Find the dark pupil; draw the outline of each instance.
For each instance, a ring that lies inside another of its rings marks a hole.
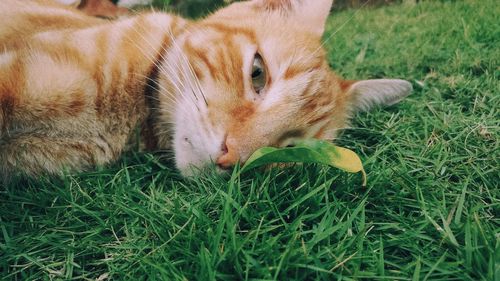
[[[252,78],[254,78],[254,79],[259,77],[262,73],[262,69],[260,68],[256,68],[252,73]]]

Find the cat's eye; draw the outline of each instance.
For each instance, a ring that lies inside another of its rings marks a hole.
[[[262,58],[258,52],[255,56],[253,63],[251,75],[252,83],[254,89],[257,94],[259,94],[264,88],[266,84],[266,78],[267,80],[266,73],[264,63]]]

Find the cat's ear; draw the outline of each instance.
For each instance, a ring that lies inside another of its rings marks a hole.
[[[350,96],[353,107],[357,111],[367,111],[376,106],[389,106],[397,103],[412,93],[412,85],[408,81],[397,79],[375,79],[371,80],[364,80],[352,82],[351,81],[346,93]]]
[[[254,4],[263,9],[270,11],[276,11],[288,17],[292,17],[292,19],[319,36],[323,34],[325,27],[326,20],[330,12],[331,7],[334,0],[262,0],[253,0]]]

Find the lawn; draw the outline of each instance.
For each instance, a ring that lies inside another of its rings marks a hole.
[[[499,146],[500,98],[500,5],[494,0],[424,1],[417,4],[399,4],[375,9],[347,10],[332,14],[328,22],[325,44],[332,67],[349,79],[395,77],[407,79],[413,83],[415,90],[412,96],[396,106],[358,115],[350,128],[339,137],[337,144],[354,150],[361,156],[368,174],[368,186],[362,189],[360,175],[347,174],[332,168],[310,165],[254,172],[228,179],[211,173],[192,180],[182,179],[171,163],[151,154],[127,153],[117,164],[92,172],[55,179],[20,180],[0,189],[0,277],[6,280],[59,280],[82,279],[113,280],[471,280],[494,280],[500,278],[500,150]]]

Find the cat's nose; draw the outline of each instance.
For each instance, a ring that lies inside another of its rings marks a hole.
[[[235,165],[240,159],[240,156],[237,149],[235,147],[231,140],[226,138],[221,147],[222,154],[217,159],[216,163],[221,169],[225,169],[225,170],[229,169]]]

